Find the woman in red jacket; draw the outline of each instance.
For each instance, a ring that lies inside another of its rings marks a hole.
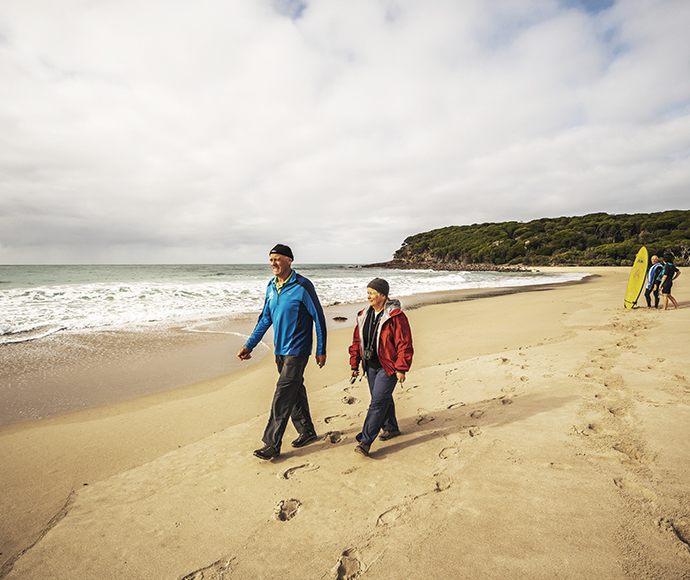
[[[385,441],[401,434],[397,422],[393,397],[393,390],[398,382],[403,383],[412,361],[413,353],[412,337],[408,320],[402,311],[398,300],[388,298],[389,284],[381,278],[376,278],[367,285],[367,298],[370,305],[358,314],[352,344],[349,348],[352,382],[359,375],[359,362],[368,380],[371,397],[371,401],[362,430],[356,437],[358,444],[354,450],[368,457],[371,445],[383,428],[380,438]]]

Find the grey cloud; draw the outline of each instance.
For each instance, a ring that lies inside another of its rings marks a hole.
[[[7,0],[0,10],[0,261],[264,261],[265,246],[279,239],[299,245],[303,262],[360,262],[386,260],[408,235],[444,225],[609,211],[626,213],[687,207],[690,141],[690,48],[685,40],[690,4],[680,0],[619,2],[598,10],[592,2],[524,0],[508,3],[458,3],[450,0],[344,3],[333,0],[306,3],[296,0],[184,3],[151,1],[45,3],[40,12],[17,0]]]

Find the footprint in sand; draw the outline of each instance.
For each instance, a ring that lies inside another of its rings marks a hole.
[[[447,409],[451,410],[454,409],[466,406],[464,402],[455,402],[457,403],[453,403],[447,406]]]
[[[229,579],[232,573],[232,563],[235,558],[224,558],[214,563],[207,567],[203,568],[184,576],[181,580],[202,580],[207,578],[210,579],[222,580]]]
[[[290,468],[280,474],[279,478],[285,479],[289,479],[293,477],[296,473],[300,472],[304,472],[315,471],[319,469],[319,466],[316,466],[310,463],[305,464]]]
[[[664,518],[660,518],[657,522],[658,525],[664,529],[674,534],[677,539],[684,544],[686,549],[690,551],[690,519],[686,518],[683,518],[675,520],[671,520]]]
[[[355,397],[351,396],[346,396],[341,400],[344,404],[351,405],[357,402],[358,401]]]
[[[327,424],[329,424],[337,419],[346,417],[346,415],[341,415],[330,416],[325,418],[324,421]]]
[[[624,478],[614,478],[614,484],[620,489],[626,493],[640,497],[646,500],[654,501],[657,497],[653,491],[639,484]]]
[[[450,488],[452,483],[451,479],[447,476],[443,474],[437,474],[435,477],[435,492],[441,492],[445,491]]]
[[[476,437],[482,434],[482,430],[478,427],[472,427],[468,430],[470,437]]]
[[[377,521],[376,525],[381,526],[394,524],[397,520],[401,518],[405,510],[403,506],[396,506],[380,515]]]
[[[352,549],[345,550],[339,558],[334,569],[336,580],[353,580],[359,577],[366,571],[366,567],[363,562],[360,552],[355,548],[350,548]]]
[[[295,517],[297,514],[301,505],[300,501],[296,499],[289,499],[287,500],[281,500],[276,506],[274,516],[278,521],[288,521]]]
[[[644,462],[644,456],[640,450],[635,446],[628,442],[620,442],[613,445],[613,449],[627,456],[631,460],[638,462]]]
[[[434,421],[435,417],[428,414],[428,409],[420,408],[417,410],[418,416],[415,422],[418,425],[423,425]]]
[[[471,418],[477,419],[481,418],[484,414],[484,411],[480,410],[473,411],[470,415]]]
[[[452,446],[451,447],[447,447],[441,450],[440,454],[439,452],[439,457],[442,459],[447,459],[459,453],[459,448]]]
[[[334,431],[326,433],[324,441],[328,441],[332,444],[336,444],[339,443],[344,440],[345,437],[344,437],[340,431]]]

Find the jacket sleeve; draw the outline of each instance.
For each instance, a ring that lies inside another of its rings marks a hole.
[[[361,359],[360,335],[359,334],[359,324],[356,324],[354,329],[353,336],[353,341],[351,345],[348,349],[350,356],[350,366],[352,370],[358,369]]]
[[[327,331],[325,316],[313,284],[309,281],[302,286],[306,290],[303,302],[314,322],[316,337],[316,355],[326,355]]]
[[[245,344],[250,350],[253,350],[261,340],[266,332],[272,324],[271,312],[270,312],[268,296],[268,287],[267,290],[264,305],[254,330],[252,334]]]
[[[395,367],[396,371],[406,373],[410,369],[414,352],[411,331],[407,317],[402,314],[394,318],[396,324],[395,331],[396,354]]]

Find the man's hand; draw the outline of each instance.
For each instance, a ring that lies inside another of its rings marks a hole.
[[[251,353],[250,349],[246,346],[243,346],[239,351],[237,357],[241,360],[247,360],[251,359]]]
[[[325,354],[323,355],[315,355],[316,361],[319,367],[321,368],[325,365],[326,361],[326,356]]]
[[[402,384],[403,383],[405,382],[406,374],[403,372],[398,372],[400,371],[396,372],[398,380],[398,382]]]

